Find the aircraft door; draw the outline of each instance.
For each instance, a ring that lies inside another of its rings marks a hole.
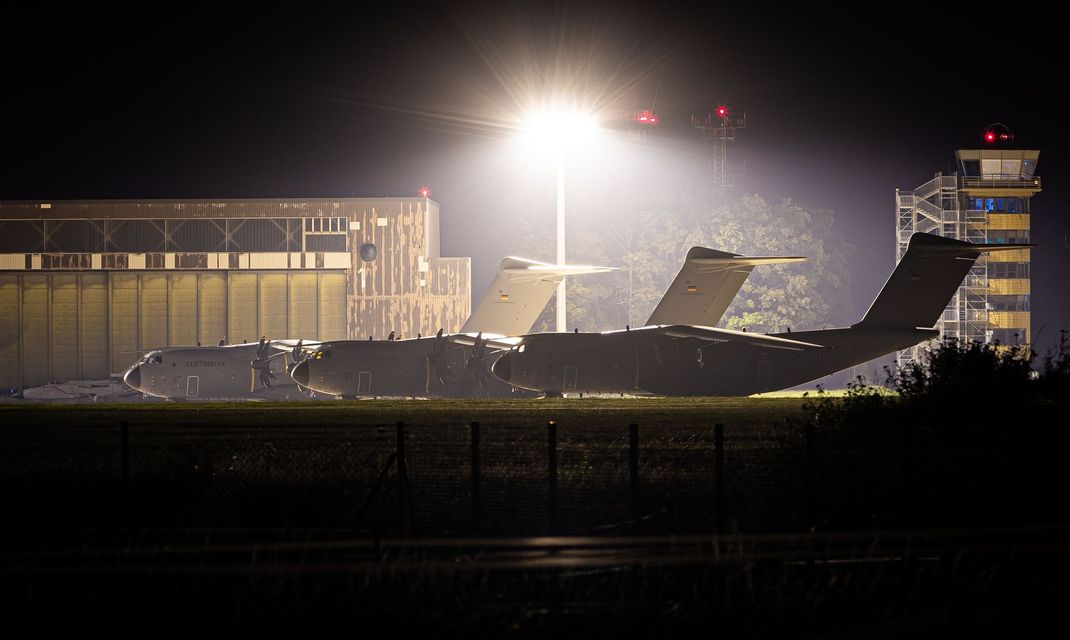
[[[357,395],[366,395],[370,394],[372,373],[369,371],[362,371],[358,373]]]
[[[566,391],[574,390],[576,388],[577,378],[577,366],[566,366],[564,371],[563,390]]]
[[[767,360],[762,360],[758,362],[757,371],[758,378],[757,382],[760,389],[764,390],[769,388],[771,384],[771,362]]]
[[[187,380],[186,397],[197,397],[199,393],[199,376],[188,376]]]

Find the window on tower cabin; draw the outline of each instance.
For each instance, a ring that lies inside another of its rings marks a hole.
[[[999,179],[1001,176],[1001,159],[981,159],[982,179]]]

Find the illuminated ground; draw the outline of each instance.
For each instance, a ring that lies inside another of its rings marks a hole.
[[[0,421],[9,426],[23,425],[104,424],[127,420],[165,425],[195,420],[199,422],[217,421],[227,426],[321,424],[359,424],[401,420],[419,423],[441,421],[498,420],[527,424],[541,423],[553,419],[563,422],[571,418],[604,422],[642,420],[707,421],[713,417],[737,424],[760,424],[799,416],[804,398],[786,391],[786,397],[724,398],[591,398],[500,400],[378,400],[283,403],[261,402],[235,403],[196,402],[55,405],[18,403],[0,405]]]

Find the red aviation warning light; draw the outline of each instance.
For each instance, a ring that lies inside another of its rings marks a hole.
[[[1014,134],[1007,126],[1001,123],[994,123],[987,126],[983,134],[983,139],[986,144],[1007,143],[1012,143],[1014,139]]]
[[[419,191],[420,197],[424,198],[428,198],[430,194],[430,189],[426,187],[422,187]]]
[[[727,119],[729,112],[728,107],[723,105],[718,105],[715,112],[717,116],[722,119]]]
[[[658,119],[651,110],[641,110],[637,112],[636,121],[641,124],[650,125],[657,125]]]

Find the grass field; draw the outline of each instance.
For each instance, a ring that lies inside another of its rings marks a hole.
[[[96,425],[125,420],[165,425],[200,422],[231,426],[322,424],[368,424],[401,420],[410,422],[465,423],[475,420],[529,424],[568,419],[609,423],[636,421],[653,422],[666,420],[692,422],[716,419],[728,423],[757,425],[799,417],[804,399],[799,397],[743,398],[590,398],[499,400],[378,400],[283,403],[262,402],[236,403],[195,402],[187,403],[101,404],[0,404],[0,423],[6,427],[19,426],[90,424]]]

